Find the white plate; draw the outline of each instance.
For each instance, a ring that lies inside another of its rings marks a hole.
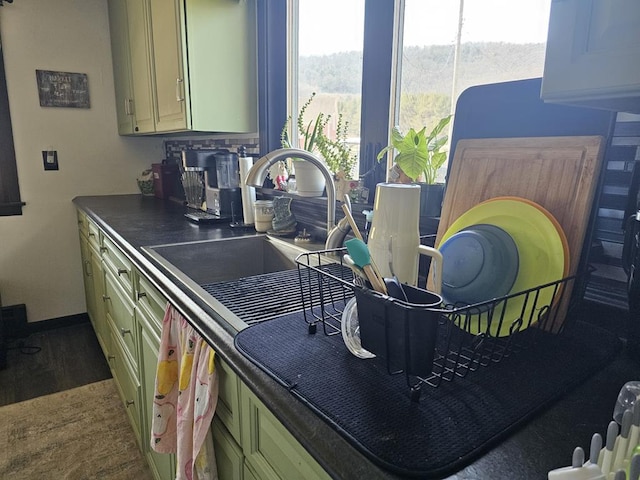
[[[341,320],[341,327],[343,340],[349,351],[358,358],[366,359],[375,357],[376,356],[362,347],[359,332],[359,326],[358,319],[356,298],[354,297],[347,302],[344,309]]]

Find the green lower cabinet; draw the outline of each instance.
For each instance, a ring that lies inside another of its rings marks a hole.
[[[140,346],[140,368],[143,404],[142,413],[143,418],[142,449],[145,455],[156,480],[170,480],[175,478],[175,455],[157,453],[150,447],[153,409],[153,400],[155,392],[155,380],[160,339],[160,333],[156,328],[157,322],[148,317],[139,304],[136,308],[136,318],[139,330]]]
[[[244,480],[259,480],[259,479],[251,470],[249,466],[245,463],[243,468]]]
[[[218,476],[219,480],[243,480],[244,454],[229,432],[216,416],[215,416],[211,426]]]
[[[128,355],[124,353],[124,347],[113,324],[109,322],[111,329],[111,352],[108,358],[113,376],[122,401],[126,408],[126,413],[132,426],[139,445],[142,445],[141,432],[141,414],[140,385],[137,376],[128,359]]]
[[[330,477],[322,468],[246,385],[241,384],[241,406],[242,448],[246,463],[256,478],[263,480],[270,479],[276,480],[283,479],[303,479],[308,480],[319,479],[329,479]]]

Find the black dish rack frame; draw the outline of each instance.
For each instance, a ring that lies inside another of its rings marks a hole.
[[[319,324],[325,335],[341,334],[342,313],[350,298],[356,297],[360,335],[363,347],[383,360],[390,375],[404,374],[412,401],[419,401],[422,387],[438,387],[442,381],[450,382],[482,367],[488,367],[554,336],[564,334],[572,320],[571,312],[583,296],[592,267],[582,273],[473,305],[448,305],[432,306],[434,294],[423,289],[403,285],[408,301],[396,299],[375,291],[357,277],[342,261],[343,255],[347,253],[344,247],[300,254],[296,259],[304,317],[309,334],[315,334]],[[506,311],[518,313],[512,322],[507,318]]]

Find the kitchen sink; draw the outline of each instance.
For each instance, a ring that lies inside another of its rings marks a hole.
[[[143,248],[146,253],[168,270],[178,270],[200,285],[230,281],[241,278],[287,270],[296,269],[295,259],[303,250],[285,242],[262,235],[254,236],[152,246]]]
[[[162,269],[166,276],[182,288],[194,300],[233,334],[251,324],[303,309],[296,257],[308,251],[292,242],[264,235],[233,238],[142,247],[143,252]],[[334,264],[334,260],[327,259],[328,264]]]

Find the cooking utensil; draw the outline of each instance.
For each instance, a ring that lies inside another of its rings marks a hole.
[[[363,270],[358,266],[357,266],[349,254],[344,254],[343,259],[344,263],[351,269],[354,274],[354,284],[362,287],[366,286],[367,277]]]
[[[404,301],[408,301],[407,297],[401,284],[397,277],[386,277],[383,279],[387,290],[387,292],[390,297],[396,298]]]
[[[345,203],[342,204],[342,209],[347,219],[353,233],[356,238],[364,242],[364,240],[359,230],[351,211],[350,206],[350,201],[348,195],[345,195]],[[376,274],[380,278],[382,278],[380,271],[374,261],[371,257],[371,264]]]
[[[361,240],[355,238],[344,242],[349,254],[357,265],[362,268],[369,281],[373,287],[373,289],[381,293],[387,294],[387,289],[382,279],[378,276],[376,274],[371,265],[371,260],[370,253],[365,243]]]

